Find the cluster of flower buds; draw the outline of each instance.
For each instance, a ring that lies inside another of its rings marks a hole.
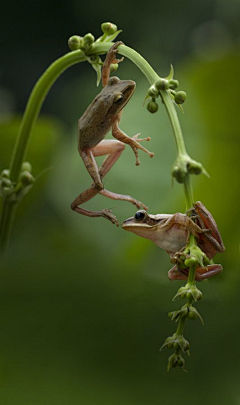
[[[101,78],[101,70],[103,63],[99,55],[95,54],[94,55],[90,55],[94,43],[103,42],[112,42],[119,34],[122,30],[118,30],[116,25],[110,22],[106,22],[101,24],[101,29],[103,33],[100,37],[95,40],[95,37],[90,33],[88,33],[82,37],[83,36],[75,35],[71,36],[68,41],[68,45],[71,51],[81,50],[84,55],[86,59],[91,65],[97,74],[97,86],[100,82]],[[116,71],[118,67],[118,64],[111,64],[111,72]]]
[[[181,154],[183,155],[179,155],[174,164],[174,165],[172,169],[172,176],[180,183],[184,183],[186,175],[189,174],[193,174],[198,175],[202,173],[203,173],[209,177],[209,176],[207,172],[202,165],[202,164],[194,160],[187,154]]]
[[[2,197],[10,199],[13,202],[20,201],[24,195],[26,195],[33,184],[35,180],[32,174],[32,165],[28,162],[23,162],[20,173],[19,177],[19,181],[15,184],[11,181],[10,177],[10,173],[9,169],[5,169],[1,172],[0,177],[0,194]]]
[[[155,113],[158,109],[158,105],[156,101],[156,98],[160,96],[161,98],[161,91],[169,91],[169,92],[175,103],[179,105],[183,103],[186,99],[186,93],[183,91],[176,91],[177,87],[178,89],[179,84],[178,80],[173,79],[173,68],[171,65],[171,69],[169,75],[165,78],[161,78],[152,85],[149,89],[147,95],[146,99],[147,98],[151,97],[151,101],[148,102],[147,108],[151,113]]]
[[[202,298],[202,294],[201,291],[197,288],[195,284],[189,284],[187,283],[186,285],[180,288],[175,296],[174,295],[173,301],[174,301],[179,297],[182,299],[186,298],[190,300],[192,300],[192,299],[196,302]]]
[[[181,335],[176,333],[166,339],[160,350],[161,351],[166,348],[170,349],[174,349],[176,351],[169,357],[168,361],[167,370],[168,371],[172,368],[179,367],[183,369],[185,365],[185,361],[181,353],[181,352],[186,353],[190,356],[190,346],[189,342]]]
[[[201,316],[195,307],[193,307],[193,305],[189,303],[186,304],[180,309],[181,310],[169,312],[168,315],[171,319],[172,320],[176,322],[179,322],[181,318],[186,317],[189,319],[194,320],[198,318],[201,320],[202,324],[204,324]]]

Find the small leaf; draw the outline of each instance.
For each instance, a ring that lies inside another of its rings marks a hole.
[[[107,38],[107,42],[111,42],[115,40],[115,39],[122,31],[123,30],[119,30],[117,31],[113,34],[108,37]]]
[[[99,63],[95,63],[93,64],[92,65],[93,69],[96,71],[97,75],[97,81],[96,83],[97,87],[98,87],[101,80],[101,65],[97,64]]]
[[[167,77],[165,78],[168,80],[169,80],[173,79],[174,73],[174,69],[172,63],[170,66],[170,71]]]

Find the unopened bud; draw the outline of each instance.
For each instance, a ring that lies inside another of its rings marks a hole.
[[[185,92],[183,91],[178,91],[177,93],[176,91],[175,97],[175,101],[177,104],[181,104],[185,102],[187,96]]]
[[[68,44],[69,48],[73,51],[79,49],[83,46],[83,38],[77,35],[76,35],[69,37]]]
[[[167,90],[169,87],[169,81],[163,78],[162,78],[156,82],[155,85],[158,90]]]
[[[115,24],[108,22],[106,22],[101,24],[101,28],[103,32],[104,33],[108,35],[110,35],[114,34],[117,30],[117,26]]]
[[[147,106],[147,108],[149,112],[154,113],[158,111],[158,104],[154,101],[150,101]]]

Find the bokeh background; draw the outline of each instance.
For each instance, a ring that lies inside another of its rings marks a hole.
[[[240,300],[239,295],[240,267],[239,247],[240,235],[239,216],[240,130],[239,126],[240,4],[239,0],[163,1],[140,2],[125,0],[113,3],[108,2],[51,1],[33,1],[5,2],[1,8],[0,40],[1,44],[0,71],[0,169],[7,168],[22,114],[32,87],[50,63],[68,51],[67,40],[71,35],[91,32],[97,37],[101,35],[100,23],[111,20],[123,30],[120,39],[143,55],[160,75],[166,76],[172,62],[181,89],[187,91],[188,99],[179,115],[189,153],[204,164],[212,178],[202,176],[193,178],[195,200],[202,200],[216,218],[226,246],[226,253],[215,258],[225,267],[222,274],[200,285],[205,297],[197,306],[205,321],[204,327],[197,321],[188,321],[184,335],[191,342],[191,357],[187,359],[187,374],[178,368],[166,373],[166,363],[171,351],[158,351],[167,336],[173,333],[177,327],[167,317],[168,311],[179,308],[182,303],[170,301],[182,282],[170,282],[166,276],[170,265],[167,254],[151,243],[112,225],[106,220],[83,217],[72,212],[69,205],[79,193],[90,185],[91,180],[77,152],[77,120],[97,93],[95,73],[87,63],[74,66],[61,76],[50,91],[33,132],[28,158],[32,163],[35,176],[48,167],[52,169],[42,176],[20,206],[14,228],[7,265],[0,272],[0,401],[5,405],[47,404],[124,405],[167,404],[193,402],[197,405],[214,403],[234,405],[240,403],[239,366]],[[151,116],[142,105],[148,86],[146,79],[130,61],[126,60],[118,70],[119,77],[137,81],[137,91],[124,111],[121,127],[131,136],[140,131],[145,136],[152,136],[152,141],[146,146],[156,154],[154,160],[140,152],[141,166],[136,168],[132,151],[128,147],[105,180],[105,186],[110,190],[131,195],[147,204],[151,213],[185,211],[183,186],[171,182],[170,170],[177,153],[169,121],[163,105],[159,105],[159,112]],[[86,205],[91,209],[112,208],[120,221],[135,214],[135,207],[125,202],[115,202],[98,195]]]

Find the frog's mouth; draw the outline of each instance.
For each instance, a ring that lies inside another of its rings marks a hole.
[[[151,223],[141,222],[134,220],[134,218],[130,218],[126,220],[121,224],[121,225],[123,229],[131,231],[135,232],[134,231],[134,229],[138,228],[139,229],[153,229],[158,225],[158,221],[153,221],[152,219]]]

